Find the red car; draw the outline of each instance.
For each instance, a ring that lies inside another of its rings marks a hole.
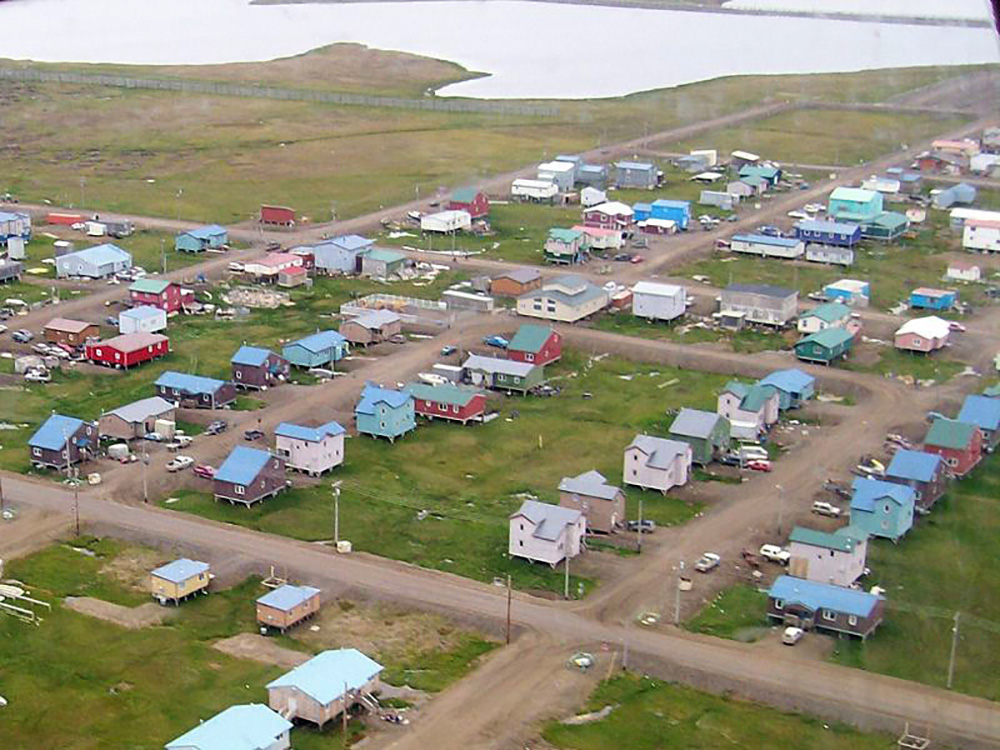
[[[770,461],[761,459],[753,460],[747,462],[746,467],[754,471],[767,472],[772,471],[772,465]]]
[[[633,255],[630,259],[630,263],[634,264],[638,264],[643,262],[644,260],[643,256],[639,255]]]
[[[193,473],[197,476],[207,479],[213,479],[216,472],[216,468],[209,465],[196,465],[193,470]]]

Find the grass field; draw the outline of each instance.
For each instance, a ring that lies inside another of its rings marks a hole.
[[[27,583],[33,595],[54,604],[39,628],[24,624],[9,617],[0,618],[0,640],[13,646],[4,649],[3,694],[9,702],[1,732],[5,747],[46,747],[73,750],[158,747],[232,704],[252,702],[266,703],[265,684],[286,670],[230,657],[210,647],[213,642],[243,632],[256,632],[252,600],[265,591],[256,579],[183,603],[168,624],[129,631],[62,607],[62,596],[91,596],[131,607],[151,600],[131,579],[146,580],[143,571],[165,559],[162,554],[105,540],[81,539],[71,543],[88,554],[60,544],[9,565],[6,573]],[[414,619],[425,616],[388,611],[365,614],[370,621],[379,616],[379,626],[367,628],[389,643],[391,634],[401,638],[385,662],[384,678],[391,684],[410,674],[427,674],[421,688],[436,691],[467,673],[479,656],[493,645],[434,616],[425,623]],[[298,727],[293,734],[294,747],[309,750],[340,747],[339,722],[334,722],[325,732]],[[407,633],[417,633],[428,643],[447,643],[449,648],[420,651],[404,641]],[[291,637],[276,637],[281,645],[312,653],[310,644]],[[354,610],[353,602],[326,602],[323,612]],[[447,635],[427,638],[433,627]],[[346,639],[343,645],[362,646],[361,641]],[[357,736],[361,726],[352,726],[349,731]],[[32,698],[38,695],[48,696],[43,703]]]
[[[753,640],[768,624],[764,615],[768,598],[753,586],[746,584],[736,584],[720,593],[714,600],[693,617],[683,624],[686,629],[699,633],[738,640]]]
[[[666,409],[683,405],[714,409],[716,390],[726,382],[724,377],[608,359],[589,365],[584,357],[570,350],[560,364],[551,367],[552,383],[564,389],[553,398],[516,397],[495,401],[502,416],[485,425],[462,426],[435,422],[421,424],[415,433],[394,444],[357,436],[346,443],[346,462],[333,476],[342,482],[340,534],[361,550],[486,581],[510,573],[518,587],[562,590],[562,573],[507,557],[508,515],[521,505],[520,493],[531,493],[545,501],[557,501],[557,485],[562,477],[597,468],[615,485],[621,482],[622,451],[638,431],[664,435],[669,424]],[[333,502],[328,484],[319,487],[294,490],[247,510],[214,503],[207,494],[177,494],[180,500],[168,507],[306,540],[331,539]],[[644,493],[644,515],[663,525],[679,524],[699,510],[676,497],[649,492]],[[628,517],[637,517],[639,491],[629,488]],[[672,387],[657,387],[676,378]]]
[[[948,357],[935,355],[931,356],[897,350],[889,345],[878,349],[878,360],[872,364],[861,364],[852,360],[839,364],[846,369],[875,373],[886,375],[908,377],[919,380],[933,380],[939,382],[947,381],[963,370],[964,364]]]
[[[688,326],[683,321],[675,323],[651,323],[645,319],[624,313],[601,315],[594,320],[594,328],[615,333],[649,339],[689,344],[708,343],[721,343],[740,353],[754,353],[764,351],[789,349],[800,336],[793,331],[774,333],[765,331],[745,330],[735,332]]]
[[[863,733],[845,725],[833,724],[799,714],[786,713],[755,703],[703,693],[689,688],[626,672],[601,683],[581,711],[596,711],[608,706],[615,707],[610,715],[598,721],[576,726],[568,726],[553,722],[547,725],[542,733],[545,740],[561,750],[605,750],[609,748],[628,748],[632,750],[716,750],[723,747],[755,748],[774,747],[806,747],[818,750],[882,750],[894,745],[893,739],[885,735]]]

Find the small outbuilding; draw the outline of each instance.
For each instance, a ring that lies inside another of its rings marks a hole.
[[[949,261],[946,271],[946,279],[953,281],[958,281],[972,283],[979,283],[982,279],[981,267],[977,263],[961,259],[957,259]]]
[[[634,316],[653,321],[669,321],[677,319],[685,314],[687,307],[687,297],[685,288],[679,285],[645,281],[639,281],[632,288],[632,312]]]
[[[320,597],[321,591],[315,587],[284,584],[256,599],[256,622],[266,628],[272,628],[284,633],[290,628],[313,616],[319,611],[321,604]]]
[[[161,604],[166,604],[170,602],[176,605],[186,598],[200,592],[206,593],[212,577],[208,563],[182,558],[150,571],[150,588],[152,596]]]

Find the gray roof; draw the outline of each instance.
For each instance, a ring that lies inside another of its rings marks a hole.
[[[495,279],[499,279],[503,278],[510,279],[519,283],[529,283],[540,278],[541,274],[537,269],[521,267],[496,275]]]
[[[646,463],[653,468],[664,469],[668,468],[672,460],[681,454],[685,454],[690,450],[690,446],[685,442],[644,435],[637,435],[628,447],[636,447],[648,456]]]
[[[751,284],[731,283],[724,291],[728,292],[749,293],[778,298],[786,298],[797,293],[793,290],[774,285],[762,284]]]
[[[710,437],[717,423],[722,417],[716,413],[688,408],[682,408],[670,427],[669,432],[674,435],[681,435],[694,438],[706,439]]]
[[[376,330],[387,324],[393,323],[401,320],[401,317],[396,313],[392,311],[383,309],[375,309],[363,313],[347,322],[352,322],[370,330]]]
[[[580,290],[572,294],[555,288],[551,284],[560,284],[564,286],[572,286],[565,279],[581,279],[575,276],[564,276],[545,285],[540,289],[522,295],[519,299],[552,298],[572,306],[582,305],[602,296],[606,296],[607,292],[602,288],[586,282],[580,287],[576,287]]]
[[[612,501],[622,490],[618,487],[608,484],[606,479],[599,471],[592,470],[573,477],[564,477],[559,485],[559,490],[592,497],[596,497]]]
[[[525,500],[518,511],[510,517],[524,516],[537,526],[532,536],[548,541],[555,541],[566,526],[578,523],[581,516],[581,511],[560,506],[531,500]]]
[[[163,398],[157,396],[139,400],[113,410],[108,413],[118,417],[129,424],[134,424],[143,422],[150,417],[159,415],[175,409],[175,405]]]
[[[534,364],[472,354],[463,363],[463,369],[481,370],[490,373],[501,373],[526,378],[535,367]]]

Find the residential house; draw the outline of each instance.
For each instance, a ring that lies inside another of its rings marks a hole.
[[[169,313],[177,312],[190,305],[194,300],[194,294],[193,290],[183,288],[178,284],[169,280],[144,277],[133,282],[129,287],[130,302],[134,306],[151,306],[160,308]]]
[[[387,309],[375,309],[363,313],[353,318],[343,321],[340,326],[340,333],[346,341],[353,345],[361,345],[366,346],[383,342],[396,335],[400,334],[402,330],[402,320],[399,314]]]
[[[233,383],[238,387],[249,389],[264,389],[278,385],[285,381],[290,373],[290,364],[284,357],[264,348],[243,345],[235,353],[230,360]]]
[[[758,179],[755,186],[743,180],[734,181],[727,183],[726,192],[739,200],[748,199],[757,195],[763,191],[763,181]],[[757,189],[760,185],[760,190]]]
[[[377,386],[371,383],[366,383],[362,390],[359,402],[354,409],[357,429],[360,434],[367,434],[373,437],[386,437],[392,442],[397,438],[416,428],[414,399],[409,393]]]
[[[495,297],[518,297],[540,288],[542,283],[541,273],[537,269],[523,267],[504,272],[492,278],[490,285],[490,294]]]
[[[894,334],[894,346],[898,349],[917,352],[928,353],[942,349],[948,345],[951,329],[949,322],[936,316],[929,316],[909,320],[900,327]]]
[[[952,229],[957,230],[961,230],[970,222],[988,221],[989,222],[1000,222],[1000,211],[995,211],[962,207],[959,207],[949,210],[949,222]]]
[[[733,211],[739,200],[739,197],[725,191],[713,190],[700,190],[698,204],[720,208],[725,211]],[[704,173],[707,175],[715,175],[718,173]],[[692,179],[699,179],[699,175]]]
[[[85,343],[85,357],[95,363],[125,369],[166,356],[169,352],[169,338],[159,333],[136,332],[121,335],[102,341]]]
[[[453,235],[460,231],[470,230],[472,225],[472,217],[465,211],[446,210],[422,215],[420,219],[420,228],[422,233],[449,234]],[[369,270],[365,271],[365,263],[362,259],[362,273],[379,277],[384,277],[401,269],[403,263],[395,264],[400,259],[387,255],[378,260],[377,264],[369,264]],[[392,256],[401,255],[391,251],[384,252],[391,252]],[[384,260],[386,265],[381,265]]]
[[[403,389],[413,397],[415,412],[432,420],[437,418],[459,422],[466,424],[470,421],[481,421],[485,415],[486,403],[486,395],[479,390],[452,384],[431,385],[424,383],[415,382],[408,385]]]
[[[580,203],[583,208],[587,208],[607,202],[607,193],[603,190],[596,187],[587,186],[580,191]]]
[[[669,321],[677,319],[685,314],[687,307],[687,297],[685,288],[678,285],[646,281],[639,281],[632,288],[632,312],[634,316],[654,321]]]
[[[757,177],[767,182],[768,186],[772,187],[776,186],[781,179],[782,173],[781,169],[777,167],[769,165],[751,164],[745,164],[739,168],[739,177],[743,179],[750,177]]]
[[[14,240],[22,245],[31,239],[32,231],[30,214],[23,212],[0,211],[0,247],[9,247],[14,244],[10,240]]]
[[[619,161],[614,164],[615,172],[615,186],[621,189],[625,188],[652,189],[656,187],[659,182],[659,171],[654,164],[648,163],[625,161]]]
[[[571,559],[580,554],[586,530],[586,518],[582,511],[526,499],[517,512],[511,515],[509,521],[509,556],[548,564],[553,567],[566,558]]]
[[[729,451],[731,435],[731,426],[728,418],[720,414],[683,407],[669,427],[669,435],[692,446],[692,462],[704,466]]]
[[[901,182],[894,177],[888,175],[884,176],[873,175],[862,181],[861,187],[866,190],[875,191],[882,193],[888,196],[895,196],[899,194],[901,190]]]
[[[256,622],[264,628],[272,628],[284,633],[290,628],[309,618],[318,612],[321,605],[319,589],[308,586],[297,586],[286,583],[256,599]]]
[[[612,201],[584,209],[582,216],[584,225],[590,227],[630,231],[636,221],[633,209],[627,205],[620,202]]]
[[[687,483],[693,460],[692,446],[686,442],[639,434],[635,437],[624,452],[623,478],[625,484],[659,491],[665,494],[675,486],[682,486]]]
[[[973,262],[960,259],[948,261],[946,273],[946,279],[954,281],[959,281],[973,283],[979,283],[982,279],[981,269],[979,265]]]
[[[920,451],[905,449],[900,449],[895,452],[885,472],[885,480],[891,482],[908,486],[914,490],[917,510],[928,511],[944,492],[947,482],[946,465],[941,455]]]
[[[236,399],[236,389],[234,383],[211,378],[172,371],[164,371],[155,382],[156,394],[185,408],[195,408],[218,409],[228,405]]]
[[[371,695],[380,691],[380,674],[383,667],[356,649],[350,648],[324,651],[287,673],[267,684],[269,707],[291,720],[305,720],[322,727],[328,722],[359,704],[372,705]]]
[[[597,165],[583,164],[577,170],[577,182],[598,189],[603,190],[607,184],[609,179],[609,174],[608,167],[604,165]]]
[[[865,224],[873,221],[884,212],[884,199],[881,193],[874,191],[857,188],[845,187],[837,187],[832,191],[828,202],[827,215],[830,220],[859,224]]]
[[[682,230],[687,230],[691,217],[691,205],[690,201],[663,199],[657,199],[651,205],[651,211],[649,215],[641,218],[645,219],[655,219],[674,222]],[[640,217],[636,216],[637,222]]]
[[[564,275],[548,281],[541,289],[525,294],[518,298],[516,305],[517,312],[521,315],[563,322],[576,322],[604,309],[608,305],[609,296],[607,291],[582,277],[573,275]]]
[[[287,750],[290,746],[290,734],[293,724],[281,715],[260,704],[233,705],[220,713],[201,723],[191,730],[165,745],[165,750]]]
[[[1000,252],[1000,220],[982,219],[966,219],[963,224],[963,236],[962,245],[966,250],[988,252]]]
[[[58,317],[49,321],[44,328],[44,337],[46,342],[61,344],[71,347],[83,345],[87,340],[99,338],[101,328],[96,324]]]
[[[909,219],[906,214],[886,211],[881,213],[872,220],[861,224],[862,235],[866,238],[888,241],[895,240],[904,234],[909,227]]]
[[[626,498],[622,489],[609,484],[606,478],[598,471],[592,470],[573,477],[564,477],[558,486],[560,506],[582,513],[584,517],[587,531],[603,533],[614,533],[619,525],[624,524],[626,517]]]
[[[769,385],[756,384],[750,385],[730,380],[719,395],[717,401],[717,412],[729,421],[731,437],[745,439],[755,440],[772,425],[778,421],[780,410],[780,397],[777,389]]]
[[[888,538],[896,542],[909,531],[913,523],[915,508],[915,492],[910,486],[869,478],[856,478],[852,484],[852,495],[850,507],[850,524],[866,532],[871,536]]]
[[[831,302],[822,304],[799,315],[797,326],[799,332],[807,334],[816,333],[831,328],[840,328],[855,334],[860,327],[851,316],[853,309],[839,302]]]
[[[734,252],[738,253],[755,255],[766,258],[770,257],[786,259],[798,259],[806,252],[804,242],[800,239],[758,234],[739,234],[732,237],[730,243],[730,249]]]
[[[941,173],[953,175],[958,175],[968,166],[969,159],[959,154],[928,151],[918,155],[915,160],[916,168],[924,173]]]
[[[475,188],[462,188],[452,193],[446,207],[449,210],[455,210],[467,212],[473,220],[486,218],[490,211],[490,202],[486,193]]]
[[[317,274],[330,275],[352,275],[360,273],[362,264],[361,258],[374,247],[374,241],[354,234],[336,237],[313,246],[314,264]]]
[[[992,452],[1000,442],[1000,399],[979,395],[967,395],[957,416],[957,421],[977,426],[982,433],[983,449],[988,452]]]
[[[403,268],[407,259],[405,255],[395,251],[376,248],[362,256],[361,261],[362,265],[361,270],[362,275],[374,278],[387,278],[400,272]]]
[[[573,231],[580,231],[583,235],[582,246],[585,251],[602,250],[618,250],[624,246],[624,232],[619,229],[601,228],[579,224],[572,227]]]
[[[306,260],[304,256],[299,256],[303,258],[303,265],[292,266],[279,270],[276,281],[277,286],[284,288],[292,288],[309,283],[309,276],[308,271],[304,264]]]
[[[175,251],[198,253],[212,249],[220,249],[228,245],[228,233],[225,227],[217,225],[209,225],[178,233],[175,238]]]
[[[743,167],[747,165],[755,165],[761,162],[761,157],[756,154],[742,150],[734,150],[730,156],[730,164],[732,168],[738,172]]]
[[[511,185],[510,194],[512,201],[529,202],[542,202],[553,203],[559,194],[559,186],[549,180],[543,180],[519,178],[514,180]]]
[[[926,287],[920,287],[912,291],[909,297],[909,306],[914,309],[949,310],[953,308],[958,300],[958,293],[955,291],[935,289]]]
[[[883,619],[885,607],[884,598],[863,591],[787,576],[781,576],[775,580],[768,592],[767,616],[783,625],[800,627],[807,630],[823,631],[838,635],[856,636],[864,640],[874,632]]]
[[[585,262],[587,255],[583,247],[584,234],[580,231],[571,229],[553,228],[549,230],[544,247],[543,257],[546,262],[564,265],[570,265]]]
[[[826,245],[848,248],[855,248],[861,242],[861,229],[857,224],[824,220],[801,220],[794,225],[794,236],[808,244]]]
[[[285,422],[280,423],[275,429],[275,455],[284,459],[286,468],[304,472],[312,476],[318,476],[342,464],[344,459],[345,430],[337,421],[331,421],[316,427],[311,427]]]
[[[563,154],[555,156],[554,162],[563,162],[573,165],[573,171],[574,185],[579,170],[584,164],[583,158],[578,155],[570,155]]]
[[[565,193],[571,191],[574,187],[576,168],[573,163],[561,161],[553,161],[539,164],[536,171],[536,178],[541,181],[548,181],[554,184],[558,187],[560,193]]]
[[[158,307],[147,306],[143,305],[124,310],[118,316],[118,325],[120,334],[143,333],[156,333],[167,328],[167,315],[166,311]]]
[[[815,388],[815,377],[795,368],[775,371],[758,381],[759,385],[771,386],[778,392],[779,400],[779,409],[783,411],[789,409],[798,408],[813,397]]]
[[[31,465],[38,468],[66,469],[70,466],[86,461],[95,455],[98,447],[98,425],[94,422],[87,422],[82,420],[53,413],[45,421],[28,440]]]
[[[282,356],[292,365],[305,368],[321,368],[339,361],[345,357],[350,349],[345,337],[337,331],[327,330],[321,331],[285,345],[282,350]]]
[[[851,279],[841,279],[824,286],[823,293],[828,299],[856,307],[867,307],[870,301],[871,293],[869,282]]]
[[[276,495],[287,488],[284,459],[265,451],[239,445],[234,447],[213,477],[213,493],[216,500],[225,500],[233,504],[241,504],[249,507],[255,503]]]
[[[525,362],[537,365],[547,365],[560,359],[562,352],[562,335],[549,326],[533,324],[521,324],[508,345],[507,350],[508,359],[519,362]]]
[[[23,272],[23,264],[17,260],[10,259],[10,249],[8,249],[8,257],[0,260],[0,283],[16,282],[20,280]]]
[[[107,278],[123,271],[130,269],[132,265],[132,257],[128,252],[112,244],[101,244],[62,255],[55,258],[57,278],[80,277],[98,279]]]
[[[475,386],[510,392],[526,393],[544,382],[544,367],[530,363],[471,354],[462,365],[463,379]]]
[[[932,202],[935,208],[942,209],[948,209],[956,205],[970,205],[975,202],[977,194],[976,188],[970,184],[964,183],[959,183],[941,190],[934,194]]]
[[[865,531],[851,526],[843,527],[832,533],[796,526],[790,534],[788,574],[793,577],[833,585],[849,587],[864,575],[866,562],[868,535]]]
[[[176,405],[159,396],[154,396],[135,401],[102,414],[98,421],[99,435],[103,438],[113,438],[127,441],[142,437],[149,433],[156,431],[157,420],[176,421]]]
[[[910,196],[915,195],[919,195],[922,191],[922,174],[918,171],[913,171],[899,167],[891,167],[885,170],[887,175],[894,178],[899,181],[900,187],[899,189],[902,194]]]
[[[210,567],[208,563],[181,558],[153,570],[150,574],[150,590],[153,597],[161,604],[172,603],[179,604],[182,600],[199,592],[207,593],[212,576],[209,571]]]
[[[780,327],[787,325],[797,315],[798,292],[778,286],[763,284],[749,284],[733,283],[722,290],[720,310],[723,316],[737,316],[748,322]]]
[[[288,269],[304,266],[304,257],[298,254],[279,252],[272,252],[261,257],[245,262],[244,267],[244,274],[259,283],[266,284],[277,284],[280,274]]]
[[[831,365],[839,359],[847,357],[853,346],[854,340],[854,334],[845,328],[832,327],[808,335],[798,341],[794,346],[795,355],[800,360],[827,365]]]

